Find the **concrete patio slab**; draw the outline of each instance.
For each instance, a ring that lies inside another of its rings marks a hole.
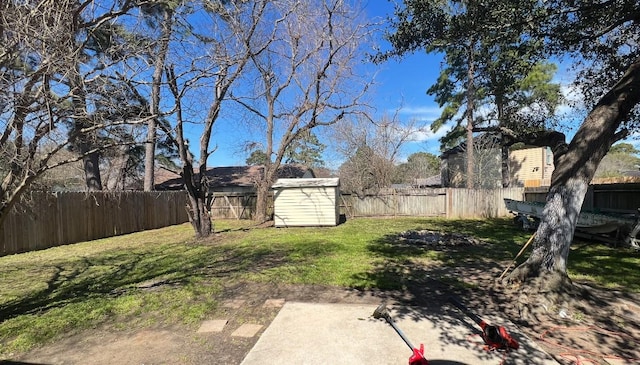
[[[243,361],[242,365],[319,364],[373,364],[390,365],[407,364],[412,352],[402,339],[386,321],[372,318],[372,313],[377,307],[370,305],[303,303],[287,302]],[[431,365],[504,364],[558,364],[532,341],[520,333],[514,325],[501,319],[493,323],[505,326],[521,346],[518,350],[507,353],[484,351],[480,336],[474,334],[480,329],[455,310],[443,308],[436,313],[425,313],[415,308],[390,308],[390,313],[396,324],[414,346],[425,345],[425,355]]]

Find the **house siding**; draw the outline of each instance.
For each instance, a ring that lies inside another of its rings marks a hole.
[[[535,187],[549,185],[551,175],[553,171],[553,162],[552,153],[546,148],[533,148],[514,151],[510,152],[510,170],[512,183],[518,186]]]
[[[553,154],[549,148],[540,147],[509,151],[509,170],[511,186],[532,187],[549,186],[554,167],[553,162]],[[502,186],[500,150],[496,149],[486,149],[474,155],[474,169],[475,179],[474,186],[485,188],[497,188]],[[442,160],[442,172],[443,186],[459,188],[466,186],[466,156],[461,152],[448,154]]]

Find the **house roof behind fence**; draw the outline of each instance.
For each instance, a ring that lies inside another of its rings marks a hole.
[[[238,166],[214,167],[207,170],[206,175],[209,187],[213,188],[237,186],[244,187],[253,187],[257,181],[261,178],[264,167],[261,165],[254,165],[250,166]],[[287,164],[279,167],[277,177],[280,178],[300,178],[308,176],[315,177],[313,171],[307,167],[302,165]],[[168,190],[183,189],[183,178],[175,173],[171,178],[167,173],[166,176],[170,178],[163,180],[156,175],[156,190]]]
[[[157,167],[154,172],[155,190],[183,190],[183,184],[181,176],[177,173],[169,170],[163,167]]]
[[[440,174],[439,174],[426,178],[419,178],[415,179],[413,184],[414,186],[423,187],[423,186],[430,187],[438,186],[438,187],[442,185],[442,179]]]

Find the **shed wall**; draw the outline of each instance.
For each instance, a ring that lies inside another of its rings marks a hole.
[[[275,190],[274,201],[274,225],[277,227],[300,226],[334,226],[338,224],[339,218],[338,191],[337,187],[305,187],[293,188],[280,188]]]

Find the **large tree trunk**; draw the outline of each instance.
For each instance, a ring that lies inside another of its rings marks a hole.
[[[540,224],[536,233],[533,251],[529,258],[508,277],[509,282],[523,282],[533,278],[546,278],[541,282],[543,291],[559,291],[569,282],[567,274],[567,260],[577,221],[588,186],[600,162],[614,142],[622,136],[622,132],[616,133],[620,125],[628,116],[630,111],[640,100],[640,60],[630,66],[621,79],[600,101],[587,117],[564,153],[555,156],[555,167],[550,188]]]
[[[96,131],[82,131],[91,127],[93,123],[87,112],[87,99],[78,64],[72,70],[72,74],[69,80],[73,92],[72,103],[75,116],[74,129],[71,133],[76,134],[73,138],[75,146],[82,157],[86,186],[88,191],[98,191],[102,190],[102,183],[99,163],[100,157],[97,151],[90,152],[98,146]]]
[[[469,46],[468,65],[467,103],[466,120],[467,118],[466,133],[466,173],[467,177],[466,182],[466,186],[469,190],[475,187],[474,158],[473,130],[474,124],[473,116],[475,105],[475,92],[474,77],[475,73],[474,54],[475,51],[473,46],[474,42]]]
[[[501,164],[502,186],[503,188],[507,188],[510,186],[511,178],[509,155],[509,146],[501,145]]]
[[[169,9],[165,7],[161,28],[161,35],[159,41],[159,48],[156,56],[152,81],[150,112],[153,117],[147,122],[147,141],[145,147],[145,162],[144,191],[152,191],[155,187],[155,164],[156,138],[159,114],[160,90],[165,61],[169,46],[173,23],[173,12]]]
[[[205,202],[200,196],[189,193],[189,209],[188,213],[190,222],[195,232],[197,238],[204,238],[210,236],[213,231],[213,226],[210,215]]]
[[[511,181],[511,176],[509,154],[510,146],[505,143],[505,135],[501,133],[500,137],[501,143],[501,184],[503,188],[509,188]],[[497,118],[499,122],[499,126],[504,127],[509,124],[504,111],[505,107],[504,94],[505,93],[501,87],[500,91],[496,92],[495,99],[497,114]],[[498,84],[500,83],[494,79],[491,83]]]
[[[268,204],[268,200],[269,184],[265,183],[264,181],[260,181],[257,185],[256,190],[256,207],[255,220],[259,223],[263,223],[269,220],[269,217],[267,213]]]
[[[102,185],[101,175],[99,167],[99,156],[97,152],[93,152],[83,157],[83,164],[85,175],[85,181],[88,191],[102,191]],[[84,154],[89,148],[83,143],[80,148],[80,152]]]
[[[202,179],[200,176],[198,181],[194,181],[194,178],[199,178],[193,174],[193,168],[191,164],[186,164],[183,169],[183,177],[189,200],[188,205],[188,212],[189,220],[195,232],[197,238],[204,238],[210,236],[213,231],[213,225],[212,223],[208,205],[206,203],[206,194],[202,184]]]

